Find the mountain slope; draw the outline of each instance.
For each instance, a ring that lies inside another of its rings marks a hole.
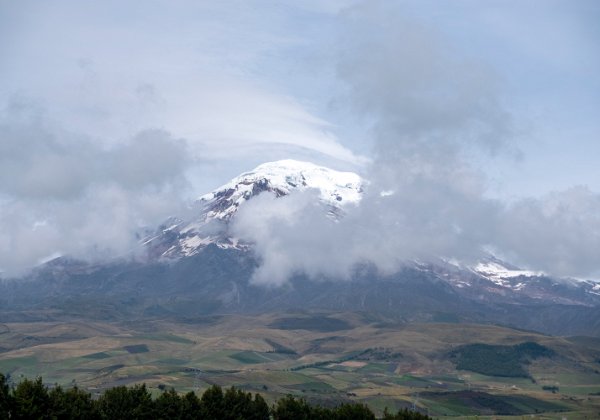
[[[283,287],[265,288],[252,284],[251,277],[259,262],[253,252],[252,244],[243,243],[230,235],[227,228],[239,208],[262,192],[280,197],[298,191],[315,188],[324,208],[333,218],[344,217],[345,206],[359,203],[364,182],[357,174],[334,171],[311,164],[293,161],[281,161],[262,165],[197,200],[189,218],[172,218],[144,241],[149,255],[145,261],[112,261],[94,265],[62,259],[47,263],[22,281],[0,283],[0,309],[3,319],[21,319],[27,312],[33,317],[73,315],[98,318],[189,317],[223,313],[250,313],[299,309],[372,312],[398,319],[423,321],[441,319],[468,322],[498,323],[555,334],[581,334],[600,335],[600,283],[555,278],[541,273],[523,270],[489,255],[482,255],[479,264],[469,265],[456,261],[407,262],[397,273],[384,275],[368,264],[358,265],[352,278],[344,280],[332,278],[313,279],[299,274]]]
[[[272,194],[277,197],[312,188],[318,191],[319,198],[328,210],[331,217],[343,217],[345,206],[358,204],[362,198],[363,186],[368,183],[352,172],[340,172],[310,163],[291,160],[264,163],[251,171],[244,173],[210,193],[202,196],[194,203],[193,217],[187,220],[174,218],[166,222],[161,228],[145,241],[153,259],[176,259],[195,255],[209,245],[214,244],[223,249],[240,249],[252,252],[252,245],[243,243],[228,232],[228,225],[235,217],[237,211],[248,201],[262,193]],[[430,271],[466,296],[482,296],[491,301],[509,301],[522,298],[563,304],[592,305],[600,303],[600,285],[593,282],[583,282],[553,278],[542,273],[525,270],[483,253],[479,262],[475,266],[442,260],[436,263],[418,264],[407,262],[407,266]]]
[[[182,319],[200,323],[205,316],[234,313],[251,314],[296,310],[308,310],[334,312],[353,311],[375,314],[401,321],[434,321],[468,323],[487,323],[504,325],[559,335],[600,335],[600,304],[562,303],[546,299],[536,299],[520,293],[502,293],[487,288],[487,280],[472,273],[473,287],[457,288],[445,278],[439,268],[407,267],[392,275],[380,275],[373,268],[365,267],[350,280],[324,279],[315,280],[302,275],[296,276],[284,287],[266,288],[251,284],[251,274],[257,263],[248,251],[221,248],[211,243],[199,253],[173,261],[147,263],[124,261],[78,269],[74,272],[62,267],[47,268],[28,280],[0,285],[0,316],[6,322],[28,319],[32,321],[79,318],[98,320]],[[561,291],[565,296],[582,291],[565,289]],[[546,279],[548,287],[552,287],[552,279]]]

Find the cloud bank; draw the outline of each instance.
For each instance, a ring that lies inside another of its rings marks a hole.
[[[62,254],[80,258],[97,259],[131,252],[137,245],[136,235],[143,227],[154,226],[170,215],[181,211],[184,204],[182,191],[186,188],[185,170],[191,162],[188,156],[186,141],[172,137],[168,132],[161,130],[146,130],[121,143],[106,147],[96,141],[49,126],[38,112],[26,105],[20,103],[9,106],[0,123],[0,267],[9,275],[19,274],[41,261]]]
[[[452,49],[435,30],[404,18],[400,8],[387,2],[366,2],[344,12],[345,25],[340,44],[344,46],[337,62],[338,75],[347,85],[345,100],[370,128],[374,144],[374,160],[363,176],[370,181],[359,207],[348,209],[344,218],[338,221],[329,219],[309,192],[275,200],[269,197],[260,197],[240,211],[233,233],[256,243],[256,251],[262,262],[253,277],[257,284],[281,284],[302,271],[312,277],[348,278],[357,264],[372,263],[382,272],[394,272],[406,261],[427,260],[444,257],[472,263],[489,251],[523,265],[557,275],[592,276],[600,274],[600,196],[583,187],[508,203],[488,197],[485,176],[468,160],[474,151],[479,154],[518,156],[513,116],[502,105],[496,75],[482,64],[462,56]]]
[[[233,230],[255,243],[262,263],[254,278],[257,283],[279,284],[298,271],[314,276],[348,277],[357,263],[372,262],[384,272],[393,271],[406,260],[448,256],[470,261],[487,249],[525,266],[558,274],[585,276],[599,275],[599,195],[587,186],[564,188],[573,179],[598,187],[596,154],[598,127],[594,120],[598,106],[597,6],[587,0],[572,6],[553,1],[542,10],[515,1],[493,8],[471,0],[449,7],[427,1],[252,2],[156,1],[142,6],[110,0],[91,5],[65,0],[46,4],[27,0],[0,3],[0,106],[5,107],[0,116],[0,268],[17,273],[57,253],[102,257],[127,252],[136,245],[136,231],[180,212],[188,197],[201,194],[263,161],[293,157],[360,172],[370,183],[361,204],[336,223],[326,217],[311,192],[275,201],[261,196],[244,207]],[[486,164],[499,166],[501,179],[512,178],[509,191],[560,185],[563,191],[507,202],[493,194]],[[541,123],[549,142],[523,144],[522,114]],[[537,162],[537,170],[526,172],[511,164],[520,156]],[[565,153],[574,161],[559,172]],[[564,142],[583,138],[574,148]]]
[[[330,159],[351,164],[365,160],[340,143],[331,130],[331,124],[315,115],[311,108],[278,86],[264,70],[277,71],[278,56],[304,42],[287,31],[291,13],[331,13],[317,3],[298,6],[261,1],[250,6],[239,2],[157,1],[150,4],[125,4],[113,0],[87,5],[71,0],[62,0],[49,4],[26,0],[18,2],[0,2],[0,257],[0,271],[15,275],[54,255],[63,254],[87,258],[105,258],[126,253],[137,245],[136,233],[145,226],[155,227],[169,216],[186,213],[189,200],[212,189],[249,166],[294,154],[310,159]]]

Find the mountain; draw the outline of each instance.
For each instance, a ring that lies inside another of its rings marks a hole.
[[[321,200],[336,210],[349,203],[355,204],[360,201],[364,182],[359,175],[351,172],[341,172],[307,162],[292,160],[281,160],[260,165],[252,171],[244,173],[212,192],[202,196],[198,200],[199,204],[203,205],[209,210],[205,218],[212,219],[229,220],[243,203],[261,193],[267,191],[279,197],[290,194],[294,190],[300,191],[312,188],[319,190]]]
[[[176,259],[195,255],[212,243],[222,249],[236,249],[250,251],[252,247],[229,234],[228,225],[245,202],[262,193],[268,193],[278,197],[312,188],[319,192],[319,198],[328,210],[330,216],[336,218],[343,217],[345,206],[358,204],[362,197],[363,187],[368,183],[355,173],[337,171],[310,163],[291,160],[283,160],[263,164],[251,171],[243,173],[226,184],[198,198],[193,205],[192,218],[187,220],[178,218],[170,219],[143,241],[154,259],[160,258]],[[586,305],[597,303],[600,296],[600,284],[593,282],[583,282],[566,279],[554,279],[542,273],[522,269],[492,256],[483,254],[480,263],[468,265],[441,259],[434,264],[422,264],[407,262],[407,266],[430,271],[463,293],[478,295],[483,289],[491,300],[507,300],[523,297],[557,303]]]
[[[252,313],[293,310],[340,311],[362,311],[400,320],[490,323],[513,326],[554,334],[600,335],[600,283],[556,278],[540,272],[527,271],[489,255],[482,255],[479,263],[472,265],[442,258],[428,262],[408,262],[396,273],[384,275],[368,264],[359,265],[350,281],[329,278],[311,279],[299,273],[284,287],[266,288],[252,284],[251,276],[258,264],[251,243],[244,243],[229,233],[228,226],[244,203],[262,193],[280,197],[298,190],[315,189],[325,211],[333,218],[343,218],[347,207],[359,203],[366,181],[353,173],[336,171],[308,163],[286,160],[264,164],[197,199],[191,208],[189,217],[173,217],[142,241],[148,252],[147,260],[118,260],[92,264],[61,258],[38,268],[25,280],[0,283],[0,314],[4,320],[30,318],[34,320],[75,316],[106,319],[130,319],[172,317],[190,319],[224,313]]]
[[[179,258],[194,255],[210,244],[215,244],[221,248],[243,248],[248,244],[243,244],[236,238],[230,236],[227,231],[227,226],[238,210],[245,202],[262,193],[269,193],[279,197],[287,195],[294,191],[313,189],[318,190],[320,199],[326,206],[331,217],[341,217],[344,207],[360,201],[364,183],[360,176],[354,173],[337,171],[310,163],[291,160],[283,160],[263,164],[251,171],[244,173],[213,191],[198,198],[192,206],[192,219],[171,218],[158,229],[142,241],[151,251],[153,257]]]

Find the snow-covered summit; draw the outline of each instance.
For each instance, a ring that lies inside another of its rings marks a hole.
[[[263,164],[248,172],[244,173],[210,193],[202,196],[198,199],[199,204],[205,205],[211,209],[206,216],[210,219],[228,220],[237,210],[242,203],[261,192],[268,191],[278,196],[288,195],[295,190],[300,191],[312,188],[319,190],[321,200],[327,204],[338,208],[350,203],[360,202],[363,182],[360,176],[352,172],[341,172],[307,162],[292,160],[287,159]]]
[[[293,160],[282,160],[261,164],[253,170],[239,175],[226,184],[198,198],[194,205],[194,216],[187,220],[172,218],[156,234],[144,241],[154,252],[163,257],[176,258],[195,254],[208,245],[215,244],[222,248],[238,248],[243,245],[237,239],[230,236],[227,227],[229,222],[243,203],[260,193],[267,192],[279,197],[290,194],[294,191],[303,191],[309,189],[317,189],[322,202],[329,208],[329,212],[337,217],[345,205],[358,203],[361,198],[363,181],[359,175],[351,172],[342,172],[316,165],[312,163]]]

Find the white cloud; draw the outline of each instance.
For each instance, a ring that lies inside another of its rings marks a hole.
[[[149,128],[162,128],[187,139],[196,157],[209,158],[226,154],[260,154],[272,145],[301,147],[319,154],[354,163],[363,161],[338,141],[329,124],[312,114],[310,108],[278,89],[281,85],[270,81],[260,73],[278,62],[268,56],[292,51],[304,42],[301,38],[285,32],[289,12],[296,10],[292,5],[278,6],[270,2],[259,2],[256,7],[240,2],[154,2],[143,6],[112,1],[87,6],[74,1],[61,1],[50,4],[24,1],[21,7],[6,7],[7,20],[18,15],[19,25],[9,24],[0,34],[13,41],[5,46],[5,55],[12,58],[5,63],[0,89],[0,99],[8,100],[15,92],[21,92],[43,103],[48,120],[104,142],[114,143]]]
[[[595,73],[598,63],[595,17],[599,9],[590,1],[570,7],[553,4],[531,20],[520,2],[493,3],[492,11],[474,0],[447,7],[437,2],[325,2],[165,1],[126,3],[114,0],[92,3],[62,0],[51,2],[0,2],[0,104],[5,108],[0,125],[0,266],[18,270],[57,251],[79,254],[122,252],[132,246],[134,229],[176,211],[185,202],[187,182],[194,184],[194,196],[263,161],[291,156],[350,168],[371,163],[368,174],[373,186],[362,206],[337,225],[322,217],[308,194],[274,203],[263,197],[241,214],[238,229],[257,241],[265,263],[256,280],[289,276],[298,271],[346,276],[356,261],[373,260],[384,270],[393,269],[401,259],[439,254],[469,258],[491,242],[526,263],[564,273],[597,271],[593,250],[597,248],[596,193],[583,189],[506,205],[490,198],[483,170],[473,164],[493,157],[505,173],[510,171],[516,148],[514,123],[541,115],[535,123],[552,128],[544,133],[553,140],[525,146],[536,175],[513,178],[504,190],[529,185],[552,191],[560,178],[598,185],[593,159],[599,127],[592,117],[598,101]],[[255,210],[269,221],[291,213],[295,217],[264,226],[265,233],[251,231]],[[554,202],[569,203],[568,210],[547,214],[548,204]],[[548,161],[553,163],[553,176],[544,176]],[[550,146],[545,153],[535,153],[539,144]],[[508,107],[503,92],[516,96]],[[301,251],[312,243],[323,244],[310,250]],[[374,146],[368,159],[360,155]],[[382,197],[379,192],[390,190],[395,194]]]
[[[598,254],[600,247],[600,196],[584,188],[576,188],[537,199],[530,198],[507,204],[487,197],[485,176],[466,159],[467,151],[496,154],[514,153],[513,119],[500,100],[496,75],[477,61],[463,57],[449,47],[435,29],[406,18],[397,4],[368,1],[345,12],[346,30],[338,67],[340,76],[348,85],[347,99],[357,114],[370,124],[375,145],[374,160],[367,173],[370,183],[361,204],[337,223],[331,222],[308,193],[277,200],[263,196],[241,210],[234,228],[235,233],[256,243],[256,251],[262,262],[253,280],[262,284],[281,284],[300,271],[316,278],[322,277],[347,278],[358,264],[369,262],[385,273],[397,270],[403,262],[444,257],[469,262],[481,258],[490,247],[527,267],[562,275],[594,275],[600,273]],[[382,191],[395,191],[382,196]]]
[[[188,185],[184,173],[192,161],[187,157],[186,142],[181,139],[174,139],[166,131],[150,130],[141,132],[131,139],[109,147],[105,147],[87,138],[51,128],[35,115],[29,118],[21,114],[19,118],[8,116],[0,121],[0,269],[13,274],[28,269],[39,261],[57,253],[86,258],[98,258],[117,255],[134,249],[137,243],[136,233],[145,226],[155,226],[170,215],[180,213],[185,204],[183,193]],[[27,113],[21,108],[20,114]]]

